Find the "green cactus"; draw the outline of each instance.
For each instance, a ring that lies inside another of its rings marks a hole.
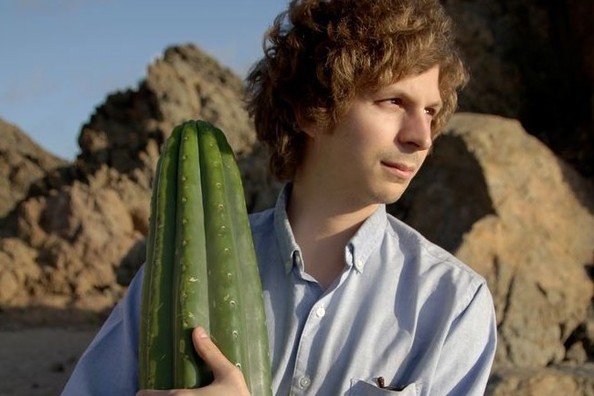
[[[271,395],[270,362],[261,284],[248,220],[242,183],[234,155],[222,131],[204,121],[189,121],[176,126],[165,144],[158,162],[152,194],[150,226],[147,241],[147,259],[142,289],[141,326],[139,353],[139,385],[143,389],[197,388],[212,382],[212,373],[195,352],[191,340],[191,330],[198,325],[205,327],[227,358],[241,368],[252,395]]]

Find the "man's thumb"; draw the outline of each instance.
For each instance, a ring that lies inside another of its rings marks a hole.
[[[196,327],[192,333],[192,338],[194,346],[197,352],[208,365],[212,369],[215,379],[219,377],[224,376],[237,369],[235,365],[228,360],[208,335],[206,331],[203,327]]]

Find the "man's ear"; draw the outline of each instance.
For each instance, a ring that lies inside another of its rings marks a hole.
[[[304,132],[308,137],[313,138],[319,133],[319,128],[317,123],[306,117],[302,114],[296,114],[296,120],[300,130]]]
[[[319,130],[318,125],[314,122],[309,121],[311,122],[309,122],[305,124],[301,124],[301,130],[310,138],[314,138],[319,134]]]

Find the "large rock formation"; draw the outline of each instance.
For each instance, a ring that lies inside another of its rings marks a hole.
[[[10,216],[4,217],[0,245],[0,306],[10,315],[18,307],[69,307],[79,312],[108,310],[121,295],[127,283],[144,259],[144,237],[147,231],[151,181],[161,145],[176,124],[186,119],[201,118],[211,121],[224,130],[240,161],[246,161],[252,151],[261,152],[263,148],[253,147],[255,135],[241,101],[243,87],[240,79],[194,46],[188,45],[166,49],[162,58],[150,65],[147,77],[136,89],[110,95],[83,126],[79,138],[81,152],[74,163],[68,166],[33,146],[25,134],[8,129],[0,147],[1,158],[6,162],[7,188],[2,190],[15,196],[7,200],[6,213],[23,197]],[[271,188],[263,167],[244,172],[246,193],[257,207],[261,192]],[[41,165],[39,170],[27,164]]]
[[[255,137],[249,118],[242,105],[243,86],[240,78],[192,45],[167,48],[160,59],[149,65],[147,78],[136,89],[110,95],[104,104],[98,107],[87,123],[83,125],[79,138],[81,153],[77,160],[85,173],[91,173],[103,165],[107,165],[122,173],[131,173],[136,170],[153,169],[161,145],[175,125],[190,118],[202,118],[210,121],[229,134],[229,142],[239,155],[250,151]]]

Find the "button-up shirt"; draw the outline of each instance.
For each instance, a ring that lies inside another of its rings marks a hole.
[[[251,215],[250,220],[263,289],[271,356],[274,395],[365,396],[382,395],[483,395],[495,353],[496,343],[496,323],[492,297],[483,278],[452,255],[429,241],[407,225],[390,215],[383,204],[365,221],[344,249],[344,270],[326,290],[305,271],[301,251],[293,236],[286,212],[288,188],[284,188],[274,208]],[[133,395],[137,390],[139,314],[142,276],[141,269],[131,284],[125,297],[116,307],[78,363],[62,395]],[[383,377],[386,388],[379,388],[378,377]]]

